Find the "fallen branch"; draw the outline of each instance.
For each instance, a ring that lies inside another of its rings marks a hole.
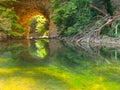
[[[102,30],[107,26],[108,26],[113,23],[116,19],[120,18],[120,15],[116,15],[118,16],[110,17],[109,17],[108,21],[96,30],[94,31],[99,31],[100,34],[101,31]]]
[[[74,36],[73,37],[72,41],[79,42],[89,42],[93,41],[97,39],[100,39],[101,37],[100,33],[101,33],[102,30],[104,30],[104,28],[110,25],[115,22],[119,17],[120,19],[120,15],[116,15],[118,16],[110,17],[106,17],[100,20],[104,22],[105,23],[101,23],[101,25],[97,24],[97,22],[86,31],[84,33],[84,31],[81,33],[79,33]],[[92,31],[91,29],[92,27]]]
[[[97,7],[91,4],[90,3],[90,7],[93,8],[106,16],[108,16],[108,13],[107,13],[103,11]]]

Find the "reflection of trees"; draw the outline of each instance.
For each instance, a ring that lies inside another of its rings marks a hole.
[[[36,57],[43,59],[48,55],[48,42],[50,42],[46,39],[42,40],[38,40],[34,41],[31,42],[30,50],[29,50],[32,56],[38,58]]]
[[[27,90],[42,90],[46,89],[51,90],[68,90],[67,87],[67,85],[61,77],[64,77],[60,75],[62,74],[58,72],[57,73],[57,69],[53,70],[49,69],[49,67],[47,67],[47,65],[43,67],[41,64],[42,63],[37,61],[32,62],[28,60],[27,62],[27,60],[29,56],[25,56],[27,49],[21,44],[14,43],[14,44],[7,45],[7,44],[2,45],[2,46],[0,45],[2,48],[0,50],[0,87],[1,85],[0,89],[8,90],[6,89],[6,85],[7,83],[7,88],[16,88],[14,89],[20,90],[24,89]],[[31,50],[33,50],[33,52],[29,52],[33,55],[35,53],[40,56],[34,56],[40,58],[46,57],[47,53],[48,54],[46,46],[47,48],[48,46],[48,40],[38,40],[34,42],[30,42],[32,43],[30,49]],[[25,55],[24,60],[22,60],[21,55]],[[31,59],[35,59],[33,58],[31,57]],[[39,54],[38,52],[39,50]],[[4,56],[4,60],[3,58]],[[17,59],[17,63],[16,61]]]
[[[113,71],[110,70],[109,66],[112,65],[111,69],[112,68],[117,68],[119,66],[120,60],[119,55],[119,51],[115,52],[117,51],[114,49],[105,48],[103,47],[102,49],[101,45],[99,48],[98,46],[94,47],[85,48],[85,44],[84,47],[80,46],[79,47],[77,46],[72,46],[65,43],[64,45],[66,46],[59,47],[56,52],[53,57],[54,57],[54,62],[52,62],[50,63],[54,65],[52,66],[56,66],[63,69],[71,70],[74,74],[75,72],[80,73],[86,73],[88,70],[90,74],[91,73],[95,71],[97,72],[103,68],[108,70],[108,71],[112,73]],[[92,72],[90,71],[93,70]],[[102,73],[104,73],[103,71]],[[105,67],[107,68],[104,68]]]
[[[22,44],[23,43],[10,43],[12,44],[6,43],[1,43],[0,46],[0,52],[1,54],[6,52],[9,51],[13,54],[17,54],[16,55],[21,52],[23,51],[24,47]]]
[[[120,49],[118,48],[119,49],[111,48],[103,48],[99,51],[101,51],[101,55],[104,57],[108,58],[109,59],[120,59]]]
[[[18,43],[13,43],[11,44],[1,44],[0,46],[1,48],[0,53],[0,57],[4,57],[8,56],[8,58],[16,58],[17,56],[25,50],[25,48],[22,44]],[[10,55],[4,55],[8,53]],[[10,56],[11,57],[9,57],[9,56]]]
[[[0,46],[1,47],[0,50],[0,66],[3,67],[1,66],[6,67],[11,67],[15,66],[18,62],[19,61],[18,56],[19,55],[25,50],[25,48],[23,44],[21,43],[1,43]]]
[[[47,51],[48,51],[48,41],[44,40],[38,40],[34,41],[31,41],[31,44],[30,49],[25,49],[24,46],[19,44],[9,45],[9,48],[4,45],[3,44],[4,49],[0,49],[0,57],[3,57],[5,52],[9,51],[13,53],[8,53],[4,56],[9,55],[7,56],[11,57],[11,60],[5,60],[7,61],[1,63],[0,65],[0,82],[1,82],[5,85],[9,83],[9,81],[14,81],[7,87],[11,87],[13,85],[20,84],[16,88],[16,89],[20,88],[21,90],[22,84],[24,89],[24,86],[28,86],[28,89],[25,90],[31,90],[29,86],[33,85],[33,89],[37,90],[42,89],[60,90],[78,90],[82,88],[86,90],[94,90],[89,87],[93,88],[96,84],[98,84],[105,87],[109,86],[106,90],[112,90],[109,88],[114,87],[120,87],[119,84],[118,86],[120,80],[119,76],[120,72],[119,66],[115,65],[117,64],[112,63],[112,65],[106,64],[104,59],[111,61],[112,58],[106,58],[110,55],[113,54],[111,50],[112,49],[103,49],[98,53],[94,52],[94,51],[98,51],[97,49],[92,52],[92,54],[90,49],[81,48],[65,45],[61,45],[57,47],[56,52],[53,53],[51,57],[46,58],[47,55],[49,55]],[[109,82],[113,83],[117,84],[112,86],[111,87]],[[18,63],[17,61],[17,65],[15,65],[16,63],[15,62],[18,57],[19,61]],[[9,63],[11,63],[11,67],[6,67],[9,66]],[[18,52],[20,48],[21,52],[17,53],[17,50]],[[45,59],[44,61],[38,60],[40,59]],[[105,54],[107,53],[108,55],[103,56],[105,52]],[[1,81],[2,77],[5,81]],[[13,54],[14,51],[14,58],[13,56],[12,58]],[[79,86],[76,86],[76,82],[77,84]],[[25,54],[25,53],[29,53],[30,54]],[[7,59],[5,56],[4,59]],[[32,59],[32,61],[29,60]],[[100,89],[103,90],[103,89],[104,88]],[[11,50],[14,49],[13,51]],[[26,56],[29,55],[31,56]],[[78,87],[77,89],[75,88]]]
[[[96,64],[96,61],[97,63],[100,59],[98,61],[97,57],[98,59],[97,55],[96,57],[91,54],[87,53],[89,52],[85,50],[82,48],[78,48],[80,49],[76,48],[66,45],[64,48],[64,46],[58,49],[59,50],[55,53],[57,54],[56,57],[55,61],[57,64],[58,65],[61,67],[64,67],[70,69],[74,72],[75,71],[80,72],[84,70],[88,69],[92,67]]]

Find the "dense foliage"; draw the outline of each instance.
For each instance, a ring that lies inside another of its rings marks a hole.
[[[112,16],[113,16],[113,15],[115,8],[112,4],[111,0],[92,0],[92,4],[98,8],[102,10],[108,14]],[[93,9],[91,9],[91,12],[93,16],[95,16],[99,14],[100,15],[102,14],[98,11]]]
[[[38,35],[39,33],[39,37],[40,36],[48,35],[49,34],[48,30],[49,32],[48,27],[48,22],[46,18],[42,15],[36,15],[38,16],[34,16],[30,21],[30,25],[31,29],[30,31],[31,33],[36,32]]]
[[[0,1],[0,31],[4,32],[9,36],[15,37],[22,36],[20,33],[26,30],[22,27],[22,26],[17,23],[18,18],[19,19],[15,12],[12,8],[7,8],[7,5],[5,4],[16,1],[17,0],[2,0],[4,1]]]
[[[104,16],[106,12],[106,15],[113,16],[115,7],[114,8],[111,2],[111,0],[63,0],[65,1],[61,0],[51,0],[53,4],[52,8],[53,10],[53,15],[51,17],[56,25],[58,30],[59,34],[65,36],[71,36],[79,32],[83,31],[87,24],[88,25],[90,23],[96,22],[97,18],[95,18],[99,15],[100,16]],[[92,7],[90,6],[93,5],[95,8],[90,8]],[[103,33],[107,34],[110,32],[105,32]],[[102,11],[105,13],[102,13],[99,11],[100,10]],[[95,7],[99,9],[98,11],[97,9],[96,11]],[[109,29],[108,27],[107,29]]]
[[[89,5],[91,2],[91,0],[68,0],[70,1],[66,0],[65,1],[63,0],[51,0],[53,4],[52,8],[54,12],[52,16],[51,16],[58,29],[59,34],[70,36],[78,32],[84,28],[89,22],[91,18],[91,14],[90,10]]]

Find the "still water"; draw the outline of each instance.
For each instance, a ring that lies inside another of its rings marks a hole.
[[[57,40],[50,40],[44,39],[42,40],[20,41],[9,41],[5,43],[0,43],[0,90],[120,90],[120,50],[119,48],[103,47],[98,46],[94,47],[87,46],[83,45],[84,46],[79,46],[69,45],[63,42],[61,42]]]

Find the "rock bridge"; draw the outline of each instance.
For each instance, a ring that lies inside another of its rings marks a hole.
[[[55,37],[57,35],[57,31],[55,26],[50,18],[50,14],[53,12],[50,10],[50,0],[18,0],[17,2],[13,3],[13,4],[12,6],[16,13],[19,17],[19,19],[18,23],[19,23],[28,30],[23,34],[27,37],[29,37],[30,30],[29,23],[30,19],[35,16],[38,15],[42,15],[48,20],[49,26],[49,37]]]

